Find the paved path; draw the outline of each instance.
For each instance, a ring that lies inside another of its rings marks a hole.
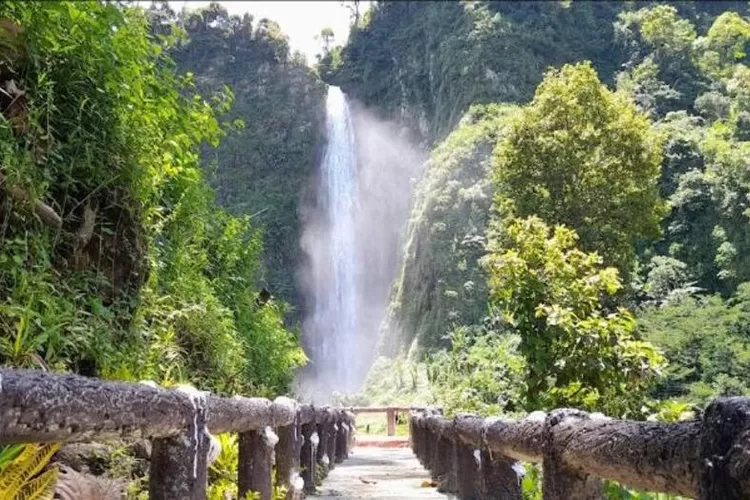
[[[429,474],[417,461],[409,448],[355,447],[349,458],[335,468],[324,481],[318,494],[309,496],[313,498],[344,499],[447,499],[448,497],[437,492],[434,487],[423,487],[422,483],[429,480]]]

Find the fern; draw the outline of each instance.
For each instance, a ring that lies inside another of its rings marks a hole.
[[[45,445],[37,444],[28,444],[12,463],[6,467],[0,479],[0,500],[26,500],[46,498],[44,493],[48,487],[47,481],[50,481],[53,489],[57,476],[56,469],[44,473],[36,479],[31,479],[43,469],[60,446],[57,442]]]
[[[28,482],[24,485],[16,496],[14,500],[51,500],[55,492],[55,489],[58,478],[58,469],[53,467],[32,480]]]

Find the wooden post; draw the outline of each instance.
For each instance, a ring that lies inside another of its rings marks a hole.
[[[567,442],[556,438],[555,433],[555,427],[568,419],[589,420],[590,416],[586,413],[578,410],[568,409],[559,409],[550,413],[545,420],[543,434],[544,443],[543,460],[543,490],[544,500],[566,500],[571,499],[590,500],[602,498],[603,490],[602,481],[596,477],[568,468],[562,458]]]
[[[701,429],[700,447],[699,492],[699,500],[719,499],[734,500],[746,499],[750,493],[750,422],[750,399],[737,397],[719,398],[711,403],[706,410]]]
[[[304,483],[304,489],[306,493],[314,492],[316,487],[315,484],[317,460],[316,457],[319,441],[315,422],[314,421],[302,425],[302,429],[303,443],[301,449],[301,454],[302,476]]]
[[[257,492],[260,496],[260,500],[271,500],[273,491],[271,474],[274,448],[278,439],[270,428],[266,429],[239,433],[238,486],[239,497],[243,498],[250,491]]]
[[[387,408],[387,436],[395,436],[395,427],[396,421],[395,423],[396,411],[392,408]]]
[[[455,462],[458,496],[462,500],[474,500],[479,498],[478,494],[479,490],[479,467],[474,449],[462,443],[460,439],[456,439],[454,443]]]
[[[173,437],[152,440],[152,451],[150,459],[149,484],[149,498],[153,500],[168,500],[178,498],[188,500],[206,500],[207,491],[207,457],[210,444],[210,440],[206,431],[206,402],[204,397],[190,395],[195,414],[184,434]]]
[[[488,500],[522,500],[521,476],[520,473],[522,466],[519,462],[498,454],[494,454],[484,447],[480,453],[481,461],[480,470],[482,478],[482,485],[481,498]]]

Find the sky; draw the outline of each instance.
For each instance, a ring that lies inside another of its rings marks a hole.
[[[330,1],[220,1],[230,14],[243,14],[249,11],[256,20],[265,17],[275,21],[279,24],[282,30],[289,38],[292,51],[297,50],[305,54],[309,63],[315,62],[315,55],[321,52],[321,42],[313,39],[326,25],[334,30],[336,44],[344,44],[348,36],[350,20],[350,10],[343,6],[341,1],[332,0]],[[210,1],[184,0],[173,0],[168,2],[175,11],[181,11],[184,5],[191,9],[207,6]],[[361,14],[369,7],[370,1],[364,1],[359,4]]]

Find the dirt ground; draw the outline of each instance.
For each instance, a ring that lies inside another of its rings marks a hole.
[[[429,482],[429,473],[420,465],[409,448],[388,448],[373,446],[355,447],[349,458],[335,468],[324,481],[318,494],[308,496],[312,498],[359,499],[443,499],[450,498],[445,495],[438,493],[434,487],[422,486],[423,482]]]

